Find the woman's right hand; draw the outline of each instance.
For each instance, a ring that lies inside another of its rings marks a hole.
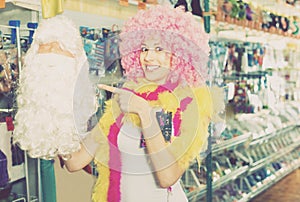
[[[141,112],[145,111],[149,112],[151,108],[147,101],[141,97],[128,90],[116,88],[111,86],[108,86],[103,84],[99,84],[98,86],[99,88],[110,92],[114,94],[117,94],[117,100],[120,108],[122,112],[127,113],[134,113],[140,115]]]

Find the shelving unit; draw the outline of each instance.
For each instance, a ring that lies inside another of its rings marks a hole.
[[[35,160],[28,158],[26,152],[22,152],[22,163],[13,163],[11,139],[13,135],[13,131],[8,131],[7,127],[6,122],[1,122],[0,125],[1,135],[0,140],[1,144],[0,148],[5,154],[8,160],[7,165],[8,172],[9,176],[9,181],[5,187],[0,187],[1,193],[1,200],[16,202],[30,202],[41,201],[40,196],[37,192],[37,189],[39,189],[39,184],[34,182],[35,175],[39,172],[39,168],[31,166],[29,169],[29,164],[35,163],[39,160]],[[10,20],[6,23],[9,25],[0,25],[1,39],[1,44],[4,47],[1,47],[1,51],[7,51],[11,49],[16,49],[16,66],[19,77],[21,73],[22,62],[21,57],[25,50],[24,43],[22,45],[21,41],[25,39],[29,41],[29,32],[34,30],[33,29],[25,28],[25,26],[20,24],[21,20]],[[12,104],[6,108],[1,107],[0,112],[5,114],[1,116],[14,116],[16,112],[17,108],[15,104],[14,96],[12,96],[12,100],[9,100],[14,104]],[[14,6],[10,4],[8,6],[8,11],[4,10],[3,15],[6,16],[6,13],[14,13],[9,10],[12,10]],[[9,93],[13,94],[15,89],[13,87],[10,92],[4,93],[1,97],[6,97]],[[22,15],[22,11],[18,9],[16,16]],[[8,42],[3,41],[3,38],[6,38]],[[17,82],[18,78],[17,79],[13,82]],[[18,3],[14,1],[15,5]],[[5,3],[11,2],[10,0]]]
[[[212,156],[217,157],[225,152],[231,151],[238,155],[234,156],[240,161],[244,161],[244,165],[240,166],[235,169],[229,167],[225,169],[223,167],[223,174],[219,179],[213,180],[212,186],[213,192],[220,190],[224,187],[233,184],[238,185],[241,198],[237,201],[248,201],[274,184],[294,170],[300,167],[300,157],[298,153],[300,150],[300,125],[294,124],[261,137],[253,138],[251,132],[223,142],[222,143],[213,145]],[[205,181],[205,176],[197,176],[197,165],[193,164],[185,174],[182,179],[186,189],[189,201],[205,201],[206,187],[203,181]],[[213,175],[218,172],[218,167],[213,168]],[[260,172],[266,169],[269,171],[264,171],[266,176]],[[214,159],[213,162],[218,163],[218,160]],[[264,178],[259,182],[259,177]],[[224,161],[223,157],[220,161]],[[276,168],[276,163],[278,167]]]
[[[205,186],[205,180],[208,179],[209,171],[213,177],[218,173],[218,167],[213,167],[212,171],[205,170],[207,176],[197,176],[197,165],[193,164],[187,172],[190,177],[184,175],[182,179],[185,186],[188,198],[190,202],[203,201],[214,201],[218,202],[225,201],[234,201],[245,202],[250,200],[276,183],[294,170],[300,167],[300,157],[299,153],[300,149],[300,142],[299,117],[300,111],[290,116],[279,111],[282,119],[279,125],[274,125],[270,129],[265,114],[257,114],[260,118],[267,122],[257,123],[257,128],[249,129],[253,124],[251,119],[241,120],[240,124],[246,125],[248,121],[249,125],[238,129],[244,129],[243,134],[230,140],[226,140],[220,144],[213,144],[211,153],[212,155],[212,163],[215,162],[218,156],[223,156],[222,152],[233,151],[237,160],[245,163],[229,173],[223,173],[219,179],[212,180],[212,186],[213,194],[210,199],[206,197],[206,190],[210,188]],[[211,41],[216,41],[221,40],[225,42],[251,43],[292,44],[299,48],[299,36],[281,35],[277,33],[272,33],[260,30],[251,29],[241,24],[233,24],[223,21],[218,21],[212,17],[211,24]],[[264,2],[259,1],[251,2],[264,8],[286,16],[300,16],[300,9],[284,4],[274,0],[269,0]],[[265,84],[267,75],[272,74],[272,70],[265,71],[261,70],[250,72],[234,72],[218,79],[233,82],[249,79],[259,79],[259,82],[263,77]],[[211,3],[213,12],[217,11],[217,1],[212,0]],[[268,176],[264,176],[262,172],[268,170]],[[270,114],[270,116],[278,116],[278,114]],[[275,168],[277,163],[281,168]],[[253,179],[255,175],[258,179]],[[289,105],[289,102],[283,104]],[[224,161],[225,157],[220,160]],[[299,69],[294,70],[299,72]],[[251,1],[244,1],[248,3]],[[205,165],[204,162],[201,167]]]
[[[212,191],[217,192],[224,187],[229,186],[236,191],[236,202],[248,201],[273,185],[294,170],[300,167],[299,149],[300,145],[299,140],[300,125],[296,118],[286,122],[282,121],[280,126],[274,125],[273,131],[266,125],[261,130],[255,129],[255,131],[243,131],[243,134],[217,144],[213,144],[211,152],[213,159],[221,155],[226,152],[231,152],[233,160],[236,159],[239,165],[234,166],[228,157],[225,162],[228,167],[225,173],[221,176],[218,166],[214,163],[212,176],[214,179],[212,183]],[[216,20],[212,16],[211,21],[211,39],[212,41],[221,39],[225,41],[231,41],[269,43],[291,43],[300,46],[300,40],[296,37],[285,36],[258,30],[251,29],[244,26]],[[200,169],[201,173],[199,173],[197,164],[193,164],[185,173],[182,178],[182,185],[185,189],[188,197],[191,202],[205,201],[207,190],[205,183],[207,172],[206,167],[203,163]],[[128,0],[128,8],[119,6],[119,0],[112,3],[102,1],[96,2],[102,6],[103,15],[115,18],[120,18],[125,19],[133,15],[137,11],[138,1],[134,0]],[[269,10],[289,16],[290,15],[300,16],[300,9],[283,4],[276,0],[272,0],[262,1],[256,0],[251,2],[260,5]],[[266,71],[257,71],[247,73],[243,72],[230,74],[220,79],[232,81],[246,79],[259,79],[264,77],[270,72]],[[269,173],[265,179],[258,181],[257,179],[252,182],[254,174],[262,169],[267,169]],[[216,11],[217,4],[217,0],[210,0],[210,6],[212,11]],[[273,165],[275,163],[280,162],[283,166],[277,171]],[[72,9],[81,11],[85,7],[81,5]],[[109,84],[113,81],[107,77],[102,80]],[[203,25],[203,19],[197,16],[194,17]],[[20,4],[29,1],[13,1]],[[34,2],[35,11],[40,9]],[[70,5],[71,0],[67,0],[65,4]],[[223,191],[224,196],[228,195],[227,191]],[[118,83],[119,79],[112,82]],[[217,173],[220,177],[215,177]],[[244,0],[246,3],[251,1]],[[254,181],[256,184],[252,185]],[[147,4],[148,7],[152,6]]]

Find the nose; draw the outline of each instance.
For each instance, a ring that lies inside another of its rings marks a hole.
[[[144,60],[148,62],[151,61],[155,60],[156,58],[156,54],[154,50],[148,50],[145,55],[145,56]]]

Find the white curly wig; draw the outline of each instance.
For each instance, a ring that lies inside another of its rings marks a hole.
[[[64,155],[76,151],[80,148],[80,139],[86,132],[87,121],[95,110],[94,99],[94,91],[88,76],[88,65],[79,30],[71,20],[62,15],[59,15],[52,18],[42,20],[35,33],[33,43],[25,56],[23,68],[21,72],[17,95],[18,110],[15,119],[14,142],[20,145],[22,149],[26,150],[31,157],[50,159],[58,155]],[[59,55],[55,55],[38,54],[40,44],[46,44],[52,42],[58,42],[62,50],[70,52],[74,57],[74,59]],[[41,57],[50,57],[48,65],[43,63]],[[49,68],[49,64],[53,62],[57,65]]]

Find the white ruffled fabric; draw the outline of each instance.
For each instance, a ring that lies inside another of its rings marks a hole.
[[[15,119],[14,141],[19,144],[22,149],[27,151],[30,156],[34,158],[40,158],[49,159],[53,158],[59,154],[64,155],[76,151],[80,148],[80,135],[86,132],[87,121],[95,109],[93,104],[94,100],[94,93],[91,85],[88,79],[82,79],[78,80],[78,77],[88,78],[88,69],[81,69],[77,68],[75,59],[61,55],[51,53],[49,54],[37,54],[30,66],[26,66],[22,72],[18,90],[18,95],[17,99],[18,105],[18,110]],[[74,95],[75,86],[80,89],[78,94]],[[76,111],[76,117],[74,117],[74,111]],[[80,82],[80,84],[75,83]]]

